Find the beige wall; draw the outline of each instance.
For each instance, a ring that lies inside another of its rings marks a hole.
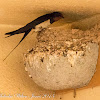
[[[9,94],[14,96],[16,94],[23,94],[28,96],[32,96],[32,92],[34,95],[53,94],[55,92],[43,89],[37,86],[28,76],[24,69],[23,60],[23,53],[25,53],[29,48],[33,47],[36,41],[36,33],[32,34],[31,32],[24,41],[15,50],[8,58],[5,62],[2,61],[5,57],[15,46],[20,40],[22,38],[23,34],[17,35],[9,38],[5,38],[4,34],[7,32],[14,30],[26,24],[34,19],[39,16],[46,13],[54,11],[61,11],[64,15],[65,19],[62,20],[58,22],[51,26],[63,26],[63,25],[67,26],[68,29],[70,26],[74,28],[87,29],[91,27],[100,21],[100,14],[99,16],[100,10],[100,1],[98,0],[49,0],[2,0],[0,3],[0,53],[0,93],[3,95],[7,95]],[[62,100],[63,100],[90,100],[100,100],[100,73],[100,59],[98,59],[97,70],[92,80],[88,86],[77,90],[77,97],[74,99],[73,96],[73,91],[69,91],[65,90],[61,91],[56,91],[55,100],[59,100],[61,96]],[[21,100],[25,99],[25,98],[19,98],[15,96],[16,97],[10,98],[1,98],[0,96],[0,100]],[[45,98],[47,99],[42,99],[44,100],[53,100],[53,98],[49,99]],[[29,99],[27,97],[26,100],[31,100],[33,99]],[[41,100],[41,99],[35,99],[34,97],[34,100]]]

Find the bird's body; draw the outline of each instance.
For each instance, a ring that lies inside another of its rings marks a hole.
[[[38,25],[48,20],[50,20],[49,14],[45,14],[47,15],[44,15],[40,17],[39,17],[26,25],[23,27],[17,30],[10,32],[9,32],[4,35],[10,35],[8,37],[13,35],[23,33],[31,29],[35,29],[37,25]]]
[[[10,32],[9,32],[4,35],[9,35],[6,37],[14,36],[12,35],[18,34],[25,33],[23,37],[14,49],[8,54],[4,60],[8,57],[11,53],[23,40],[33,28],[35,32],[38,32],[48,27],[48,26],[56,21],[57,21],[62,18],[63,18],[62,14],[58,12],[52,12],[54,13],[46,14],[44,15],[39,17],[26,25],[23,27],[17,30]]]

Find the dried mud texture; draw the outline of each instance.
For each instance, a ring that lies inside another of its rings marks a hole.
[[[85,31],[83,31],[76,29],[69,30],[64,28],[55,28],[43,30],[42,32],[38,33],[37,38],[38,42],[35,47],[28,51],[27,55],[26,53],[24,59],[26,67],[25,68],[27,72],[28,70],[29,76],[30,78],[31,76],[35,83],[42,87],[46,89],[56,90],[67,89],[78,88],[87,85],[91,79],[95,72],[98,56],[98,51],[99,47],[98,44],[100,40],[100,28],[99,30],[100,25],[96,25],[95,27],[89,30]]]
[[[63,55],[64,53],[65,57],[68,50],[78,51],[82,51],[80,50],[84,51],[87,44],[87,43],[91,42],[92,43],[99,43],[100,41],[100,25],[96,25],[95,27],[90,30],[84,31],[76,29],[68,30],[69,29],[56,28],[44,30],[37,35],[38,43],[37,43],[35,48],[33,48],[34,53],[37,52],[46,52],[46,51],[51,54],[55,53],[59,55],[59,54]]]

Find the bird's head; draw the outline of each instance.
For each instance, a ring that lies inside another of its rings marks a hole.
[[[50,14],[52,15],[51,16],[54,22],[60,20],[62,18],[64,18],[62,14],[59,12],[54,12]]]

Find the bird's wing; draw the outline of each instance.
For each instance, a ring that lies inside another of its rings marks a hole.
[[[6,38],[11,36],[17,34],[23,33],[35,27],[31,25],[31,28],[30,25],[31,23],[17,30],[10,32],[4,34],[9,36],[6,37]]]
[[[31,28],[35,29],[36,25],[38,25],[43,22],[49,20],[47,19],[51,19],[50,18],[49,14],[48,14],[41,16],[29,23],[25,26],[21,28],[20,28],[17,30],[10,32],[4,34],[9,36],[6,37],[9,37],[13,35],[23,33],[29,30],[29,29],[33,29]]]
[[[27,30],[24,35],[23,37],[13,50],[7,55],[3,61],[6,60],[6,59],[16,48],[24,39],[28,34],[31,30],[32,29],[28,30]]]
[[[24,27],[23,27],[19,29],[11,32],[5,33],[5,35],[10,35],[6,37],[9,37],[16,34],[24,33],[26,31]]]

